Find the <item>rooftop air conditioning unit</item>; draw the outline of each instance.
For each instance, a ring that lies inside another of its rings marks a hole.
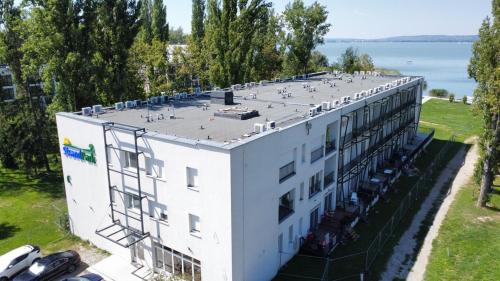
[[[265,124],[257,123],[255,123],[254,126],[254,132],[258,134],[258,133],[262,133],[262,132],[266,131],[266,127]]]
[[[234,84],[236,85],[232,85],[231,88],[234,90],[240,90],[242,88],[241,85],[242,84]]]
[[[370,71],[366,71],[366,75],[370,76],[371,74],[372,76],[372,72]]]
[[[92,111],[91,107],[83,107],[82,110],[82,115],[87,116],[88,116],[92,115]]]
[[[134,106],[137,107],[141,107],[142,105],[142,100],[135,100],[134,102]]]
[[[276,125],[276,122],[274,121],[268,121],[266,124],[266,129],[268,130],[275,129]]]
[[[127,108],[131,108],[135,107],[134,102],[135,101],[126,101],[125,103],[125,107]]]
[[[365,75],[365,71],[360,71],[360,75],[364,76]]]
[[[338,100],[333,100],[332,104],[333,106],[333,108],[338,108],[336,107],[340,106],[340,101]]]
[[[357,100],[359,100],[361,95],[359,94],[361,93],[355,93],[354,95],[354,99]]]
[[[322,109],[323,111],[327,111],[331,110],[331,102],[327,101],[323,101],[322,104]]]
[[[359,75],[359,71],[354,71],[354,75],[356,76]]]
[[[95,114],[99,114],[103,112],[102,107],[102,105],[94,105],[92,108],[93,113]]]
[[[385,85],[385,89],[390,89],[391,88],[391,84],[390,83],[386,83]]]
[[[264,86],[268,84],[270,82],[267,80],[261,80],[260,83],[261,86]]]
[[[124,106],[124,103],[122,102],[119,102],[115,103],[115,109],[118,110],[123,110]]]
[[[367,96],[367,92],[365,91],[361,91],[360,93],[360,97],[361,99]]]
[[[344,103],[348,103],[350,99],[350,97],[349,96],[345,96],[341,98],[341,102],[344,104]]]

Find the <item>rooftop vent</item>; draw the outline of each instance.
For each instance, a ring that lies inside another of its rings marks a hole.
[[[233,119],[244,120],[251,119],[251,118],[259,116],[259,112],[256,110],[249,109],[245,107],[232,107],[230,108],[220,109],[214,113],[214,116],[222,117],[227,118]]]

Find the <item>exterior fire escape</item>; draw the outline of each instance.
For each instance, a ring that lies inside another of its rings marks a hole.
[[[144,221],[143,200],[147,197],[142,194],[139,165],[139,155],[143,153],[138,150],[137,141],[146,133],[146,129],[111,122],[103,123],[103,131],[106,155],[107,171],[108,185],[111,213],[111,224],[101,229],[96,230],[96,234],[123,247],[129,247],[148,237],[150,233],[146,233],[144,229]],[[136,166],[133,171],[128,170],[125,172],[121,169],[115,169],[110,165],[108,152],[108,151],[113,150],[124,152],[132,152],[135,159]],[[134,146],[133,151],[125,150],[108,143],[108,134],[114,131],[118,131],[132,136],[134,141]],[[139,204],[137,212],[130,212],[124,204],[123,210],[118,210],[118,205],[114,205],[114,192],[122,194],[124,198],[130,197],[134,198],[138,198]],[[135,188],[127,187],[128,191],[122,186],[121,188],[117,185],[112,183],[111,173],[121,174],[123,178],[132,178],[136,184]]]
[[[405,132],[412,130],[415,135],[419,121],[415,117],[415,111],[418,106],[416,103],[416,86],[414,86],[377,101],[370,104],[366,104],[363,108],[341,116],[341,121],[337,186],[340,188],[340,196],[344,202],[346,199],[344,192],[344,184],[347,183],[349,190],[355,190],[358,186],[360,181],[366,174],[373,160],[376,156],[380,156],[379,161],[385,160],[388,152],[392,149],[403,145],[403,139]],[[344,165],[344,157],[354,155],[354,158],[350,157],[350,161]],[[352,124],[352,131],[347,133],[350,121]],[[364,142],[369,139],[367,148]],[[362,118],[358,118],[361,113]]]

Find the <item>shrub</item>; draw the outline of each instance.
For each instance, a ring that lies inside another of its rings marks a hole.
[[[450,94],[448,97],[450,103],[453,103],[455,99],[455,95],[454,94]]]
[[[463,104],[467,104],[468,98],[467,100],[467,96],[464,96],[462,99]]]
[[[429,95],[435,97],[446,98],[448,95],[449,94],[447,90],[445,89],[432,89],[429,91]]]

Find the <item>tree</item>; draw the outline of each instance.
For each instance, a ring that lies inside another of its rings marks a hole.
[[[313,51],[311,56],[310,59],[309,63],[311,71],[317,72],[326,70],[329,66],[328,58],[325,55],[318,51]]]
[[[182,28],[182,27],[179,26],[178,28],[170,28],[169,33],[169,43],[172,44],[185,44],[187,41],[187,36],[184,32]]]
[[[362,54],[359,58],[359,70],[366,71],[371,71],[375,70],[373,61],[371,57],[367,54]]]
[[[441,98],[445,98],[449,96],[449,92],[445,89],[431,89],[429,92],[429,96]]]
[[[283,14],[286,27],[289,31],[286,38],[286,43],[287,51],[285,63],[286,72],[290,74],[300,74],[309,72],[309,62],[313,51],[318,44],[322,44],[324,40],[323,38],[329,30],[331,25],[326,23],[328,12],[325,7],[316,2],[306,8],[302,0],[294,0],[292,3],[287,5]]]
[[[480,192],[477,203],[478,208],[486,206],[487,196],[493,183],[494,175],[499,170],[500,132],[500,35],[500,0],[492,0],[492,19],[486,18],[483,22],[479,32],[479,40],[474,43],[473,48],[473,52],[468,69],[469,76],[477,81],[478,85],[474,92],[474,98],[473,103],[477,111],[482,115],[483,125],[483,131],[480,143],[481,153],[481,160],[476,168],[480,170],[481,180]]]
[[[128,69],[128,60],[129,50],[132,45],[140,27],[139,15],[139,11],[138,7],[134,1],[120,0],[100,0],[97,4],[96,14],[98,19],[94,25],[92,37],[95,50],[92,60],[94,70],[91,82],[95,83],[96,91],[99,101],[103,104],[109,104],[120,100],[133,99],[140,97],[142,93],[140,86],[135,78],[137,74],[134,69]]]
[[[151,11],[151,26],[152,38],[165,42],[169,40],[169,26],[167,20],[166,8],[164,5],[162,0],[153,0]]]
[[[341,56],[339,64],[341,65],[343,71],[347,73],[352,73],[357,70],[359,64],[358,62],[359,58],[358,54],[358,50],[352,47],[350,47],[346,49],[346,50]]]
[[[268,11],[271,5],[267,2],[263,0],[240,1],[234,0],[223,0],[221,6],[217,0],[208,0],[208,6],[204,44],[206,51],[208,74],[211,82],[216,85],[223,87],[229,86],[231,84],[242,83],[253,67],[248,64],[254,61],[249,58],[251,51],[254,51],[254,36],[259,28],[267,24]]]
[[[191,32],[191,37],[195,45],[201,46],[204,37],[205,31],[204,23],[205,17],[205,0],[192,0],[192,9]]]
[[[367,53],[359,55],[358,50],[350,46],[341,56],[339,64],[341,65],[343,71],[347,73],[352,73],[355,71],[371,71],[375,70],[374,64],[372,59]]]
[[[145,42],[150,43],[153,38],[152,30],[151,5],[151,1],[149,0],[142,0],[140,3],[140,13],[139,17],[140,23],[140,27],[139,31],[138,36],[141,40]]]

